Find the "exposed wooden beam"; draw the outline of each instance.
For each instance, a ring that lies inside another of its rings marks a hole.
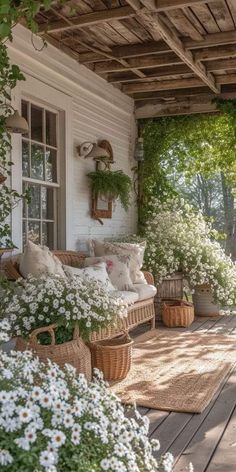
[[[217,79],[217,83],[220,84],[235,84],[236,86],[236,74],[223,74],[225,75],[218,76]]]
[[[117,58],[121,57],[125,58],[132,57],[168,52],[172,49],[163,41],[147,41],[149,42],[133,44],[122,46],[116,46],[111,49],[112,55]],[[229,32],[225,32],[209,34],[205,35],[201,41],[194,41],[190,39],[183,38],[182,41],[186,49],[200,49],[206,48],[212,46],[216,46],[228,44],[236,44],[236,31],[231,31]],[[86,53],[80,53],[80,62],[84,63],[98,62],[105,59],[101,55],[90,52]]]
[[[236,31],[228,31],[224,32],[207,34],[203,36],[201,41],[194,41],[190,39],[183,39],[184,46],[188,49],[195,49],[221,45],[226,44],[232,44],[236,43]]]
[[[152,80],[156,78],[176,76],[186,74],[192,74],[192,72],[184,63],[179,65],[171,66],[167,66],[161,67],[156,70],[149,69],[145,71],[145,78],[139,80],[148,80],[148,79]],[[130,82],[137,81],[137,77],[135,77],[132,73],[128,72],[108,74],[107,73],[106,80],[111,83],[126,82]]]
[[[91,26],[95,24],[112,20],[116,19],[117,20],[127,18],[135,15],[135,12],[131,6],[125,6],[121,7],[97,11],[86,14],[79,15],[76,19],[70,19],[70,24],[66,23],[64,20],[60,20],[50,23],[39,26],[39,33],[48,33],[62,31],[72,30],[80,27]]]
[[[204,94],[194,97],[183,98],[174,102],[169,103],[169,102],[162,103],[159,101],[154,100],[151,102],[137,102],[136,107],[135,114],[137,119],[144,118],[151,118],[164,116],[181,115],[185,114],[206,113],[214,113],[217,111],[215,103],[211,101],[215,94]],[[236,99],[236,89],[226,92],[221,93],[220,97],[224,99]]]
[[[199,4],[203,4],[208,2],[208,0],[160,0],[156,0],[156,5],[155,9],[157,12],[166,11],[178,8],[186,7],[190,7]]]
[[[124,66],[115,61],[108,62],[108,61],[99,62],[95,64],[93,70],[99,74],[103,73],[112,72],[122,71],[133,68],[143,69],[147,68],[160,67],[167,65],[183,64],[181,60],[176,54],[172,53],[164,54],[153,56],[145,56],[138,58],[132,58],[127,61],[127,66]]]
[[[173,90],[149,92],[140,92],[131,94],[131,96],[137,103],[141,101],[149,101],[154,102],[153,101],[158,99],[160,102],[160,99],[164,100],[168,100],[170,99],[174,100],[177,98],[181,98],[185,99],[186,97],[207,95],[212,97],[216,97],[214,93],[210,91],[208,87],[196,87],[190,88]],[[236,85],[222,85],[222,89],[220,97],[225,98],[233,98],[236,94]]]
[[[189,78],[187,79],[181,79],[171,80],[159,81],[135,83],[127,84],[122,87],[122,91],[128,94],[135,93],[133,92],[154,91],[168,90],[172,89],[174,90],[177,89],[191,87],[201,87],[202,83],[201,79],[197,78]]]
[[[195,51],[194,54],[195,60],[198,61],[212,60],[216,59],[225,58],[236,57],[236,46],[234,45],[221,45],[223,46],[211,47]]]
[[[136,109],[135,113],[136,119],[148,118],[152,118],[164,116],[169,116],[200,113],[212,113],[216,112],[216,106],[208,97],[204,97],[200,99],[197,97],[190,97],[186,99],[173,104],[169,103],[159,103],[153,104],[150,102],[141,106],[141,107]]]
[[[169,46],[180,58],[183,62],[187,64],[194,73],[215,93],[219,93],[219,89],[212,74],[207,72],[204,65],[195,61],[193,56],[191,52],[185,48],[178,36],[166,26],[158,14],[153,13],[146,10],[139,10],[138,15],[144,20],[145,24],[149,24],[149,30],[155,30]]]
[[[214,60],[205,62],[205,65],[208,71],[214,72],[216,71],[229,70],[236,69],[236,58],[232,58],[228,59]]]

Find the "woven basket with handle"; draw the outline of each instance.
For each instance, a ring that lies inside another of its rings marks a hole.
[[[46,327],[35,329],[31,334],[28,341],[26,341],[21,337],[16,338],[16,350],[22,351],[27,350],[32,350],[38,357],[41,361],[46,362],[48,359],[56,363],[62,368],[66,363],[71,365],[77,369],[77,373],[82,373],[86,376],[87,380],[91,380],[91,356],[90,351],[79,335],[79,331],[77,327],[74,329],[73,340],[71,341],[60,344],[56,344],[55,339],[55,334],[54,330],[58,327],[55,323]],[[38,334],[48,332],[51,336],[51,345],[42,345],[38,343]]]
[[[127,375],[130,369],[131,365],[132,347],[133,341],[130,337],[127,332],[125,332],[118,337],[112,339],[94,342],[95,343],[89,343],[90,348],[92,357],[92,367],[101,370],[103,373],[105,380],[110,381],[119,380],[124,379]]]
[[[185,327],[190,326],[194,319],[194,309],[192,304],[183,300],[179,300],[177,299],[173,300],[173,299],[163,301],[162,308],[162,318],[163,324],[169,327]]]

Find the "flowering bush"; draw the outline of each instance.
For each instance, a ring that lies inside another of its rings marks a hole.
[[[45,472],[101,472],[105,471],[130,472],[156,472],[160,466],[153,456],[153,451],[159,448],[158,441],[149,441],[147,436],[148,430],[148,420],[135,411],[135,418],[129,419],[125,417],[123,407],[117,397],[109,391],[97,372],[93,381],[88,385],[83,375],[76,376],[74,369],[68,365],[62,370],[54,363],[43,364],[29,352],[21,353],[12,352],[10,356],[2,352],[0,356],[0,469],[7,472]],[[161,470],[168,472],[172,470],[172,456],[168,453],[161,461]]]
[[[111,295],[111,293],[106,291],[102,284],[94,279],[82,278],[75,276],[69,279],[56,276],[51,276],[43,275],[39,278],[35,278],[30,275],[26,280],[21,279],[10,287],[5,287],[3,290],[0,309],[1,317],[5,319],[3,325],[1,339],[5,340],[5,333],[11,331],[11,336],[20,336],[27,337],[34,329],[55,323],[59,326],[56,331],[56,342],[60,343],[71,339],[73,330],[76,322],[79,328],[81,337],[88,339],[90,333],[115,321],[116,317],[125,317],[127,314],[127,307],[121,299]],[[45,333],[40,335],[40,342],[44,344],[49,343],[49,335]]]
[[[164,203],[154,198],[151,202],[152,208],[146,226],[146,232],[147,248],[145,256],[147,268],[152,271],[157,282],[161,282],[163,278],[177,271],[181,270],[189,283],[191,288],[203,284],[210,284],[215,301],[224,306],[236,305],[236,266],[226,254],[219,244],[214,238],[214,231],[210,224],[206,223],[202,214],[179,198],[172,199]]]

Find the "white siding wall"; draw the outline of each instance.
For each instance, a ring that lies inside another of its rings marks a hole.
[[[115,203],[112,219],[103,220],[103,226],[97,221],[90,218],[90,195],[88,179],[86,175],[90,170],[94,170],[94,163],[92,159],[85,159],[77,157],[76,146],[85,141],[90,141],[94,142],[98,139],[108,139],[113,147],[115,163],[113,169],[121,169],[132,177],[131,169],[135,164],[132,157],[133,153],[135,134],[135,125],[133,111],[133,101],[90,71],[50,45],[41,52],[35,51],[31,43],[31,34],[21,26],[17,26],[13,43],[8,46],[12,62],[19,64],[26,76],[26,82],[22,82],[16,87],[13,99],[13,105],[16,109],[20,104],[21,97],[24,96],[43,100],[65,112],[66,131],[65,142],[65,153],[66,217],[66,229],[65,248],[70,249],[85,249],[85,242],[88,238],[95,237],[101,238],[133,232],[136,228],[136,213],[135,195],[132,196],[132,204],[127,213],[122,209],[119,203]],[[16,164],[13,175],[13,185],[20,190],[20,137],[13,136],[13,158]],[[21,249],[22,243],[19,228],[22,208],[18,207],[13,213],[13,238],[17,246]]]

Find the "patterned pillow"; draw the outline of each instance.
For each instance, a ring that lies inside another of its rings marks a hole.
[[[127,255],[123,256],[110,255],[112,256],[94,257],[89,257],[85,259],[85,266],[87,267],[98,263],[99,262],[105,262],[108,274],[112,284],[117,290],[122,291],[134,291],[133,285],[130,276],[130,271],[129,267],[131,258]]]
[[[146,242],[135,243],[110,242],[106,241],[102,242],[97,240],[93,240],[93,245],[95,256],[102,256],[110,254],[121,256],[129,255],[131,257],[130,264],[130,275],[132,283],[147,284],[146,280],[141,270],[143,264],[144,254],[146,246]]]
[[[112,284],[107,273],[106,266],[105,262],[101,262],[99,263],[94,265],[90,267],[80,268],[76,268],[71,266],[63,265],[63,268],[65,272],[68,277],[73,276],[77,276],[93,278],[103,283],[103,284],[109,292],[110,291],[114,291],[116,290],[114,286]]]

